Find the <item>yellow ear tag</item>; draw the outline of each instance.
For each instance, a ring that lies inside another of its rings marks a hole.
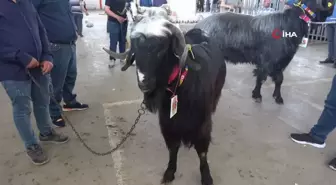
[[[328,2],[328,8],[330,8],[333,4],[330,2]]]
[[[195,59],[195,56],[194,55],[190,44],[187,45],[188,49],[188,50],[191,54],[193,59]]]

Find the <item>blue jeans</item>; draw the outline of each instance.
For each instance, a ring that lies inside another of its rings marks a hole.
[[[336,60],[336,50],[335,52],[336,48],[336,25],[334,24],[328,24],[327,27],[327,32],[328,48],[328,58],[334,60]]]
[[[78,34],[81,35],[82,35],[83,25],[83,13],[73,13],[74,20],[78,30]]]
[[[58,105],[62,102],[62,98],[65,103],[76,103],[76,94],[73,94],[73,89],[74,89],[77,76],[76,52],[76,45],[72,44],[55,44],[51,43],[50,48],[53,56],[53,60],[54,66],[51,72],[52,86],[53,93],[56,100],[57,100],[58,104],[50,100],[50,114],[52,119],[58,118],[61,114],[61,107]]]
[[[321,142],[325,141],[329,133],[333,131],[336,126],[336,74],[333,79],[330,91],[325,101],[325,106],[323,111],[316,125],[311,129],[310,134],[312,137]]]
[[[2,84],[5,90],[11,101],[13,110],[13,119],[20,136],[24,143],[26,148],[34,144],[38,144],[36,137],[32,128],[30,114],[31,116],[31,100],[33,104],[33,111],[39,131],[42,135],[48,135],[51,131],[51,121],[49,111],[49,104],[50,98],[48,94],[50,81],[50,76],[48,75],[35,77],[43,89],[44,90],[39,89],[31,80],[25,81],[3,81]]]
[[[112,21],[108,21],[107,26],[107,31],[109,32],[110,42],[110,50],[116,52],[117,44],[119,44],[119,51],[120,53],[125,52],[126,47],[126,43],[127,25],[127,21],[126,21],[121,24],[117,22]]]

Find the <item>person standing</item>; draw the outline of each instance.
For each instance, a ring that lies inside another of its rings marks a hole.
[[[117,0],[106,0],[104,9],[108,17],[107,27],[109,35],[110,43],[109,49],[112,51],[116,52],[117,46],[118,44],[119,51],[120,53],[125,52],[126,46],[126,38],[128,22],[127,19],[126,11],[124,11],[126,7],[126,3],[128,3],[124,0],[123,1]],[[115,65],[115,59],[112,57],[110,57],[111,63],[109,66],[112,67]]]
[[[78,29],[78,35],[81,37],[83,37],[83,14],[84,12],[87,17],[89,15],[87,10],[86,8],[86,4],[84,0],[70,0],[71,10],[72,11],[75,23]]]
[[[55,1],[45,0],[31,0],[36,8],[46,29],[49,40],[50,41],[49,46],[53,56],[55,66],[51,72],[52,83],[54,96],[58,103],[51,101],[50,104],[50,113],[54,125],[58,127],[64,127],[65,123],[61,115],[62,107],[64,111],[81,110],[87,109],[89,105],[80,103],[76,99],[77,95],[73,93],[77,76],[76,46],[77,35],[76,33],[77,29],[74,23],[73,16],[70,5],[69,0],[59,0]],[[64,103],[63,107],[59,106],[63,98]]]
[[[34,164],[39,165],[45,164],[50,160],[44,152],[36,137],[32,128],[30,114],[31,116],[31,100],[33,104],[33,111],[39,132],[39,140],[45,142],[64,143],[68,141],[68,137],[57,133],[51,127],[52,123],[49,112],[49,104],[50,98],[48,93],[49,89],[50,79],[49,73],[53,67],[52,60],[52,56],[48,47],[48,40],[45,29],[35,9],[30,1],[22,0],[2,0],[0,3],[0,81],[11,101],[13,110],[13,117],[15,125],[24,144],[28,155]],[[28,75],[28,71],[36,80],[39,83],[40,87],[33,82]]]
[[[326,141],[327,136],[335,129],[336,125],[336,75],[335,75],[332,82],[331,88],[327,97],[325,101],[325,105],[321,115],[316,125],[315,124],[309,133],[295,133],[291,134],[291,139],[295,142],[299,144],[310,145],[314,147],[320,148],[324,148],[326,145],[325,141]],[[329,162],[329,167],[334,170],[336,171],[336,158],[335,158]]]
[[[327,31],[328,49],[328,56],[324,61],[320,61],[321,64],[329,64],[327,63],[333,64],[333,67],[336,68],[336,24],[327,24]]]

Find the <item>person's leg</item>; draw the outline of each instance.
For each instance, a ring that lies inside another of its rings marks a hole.
[[[78,18],[77,22],[78,21],[77,25],[78,29],[78,32],[79,36],[83,37],[83,15],[81,12],[79,15],[78,13],[78,17],[77,20]]]
[[[52,119],[54,125],[60,127],[64,127],[65,125],[64,121],[61,116],[61,112],[62,110],[60,104],[62,100],[62,93],[69,64],[70,61],[72,56],[72,50],[70,45],[51,44],[50,46],[53,57],[53,60],[54,66],[51,72],[51,78],[52,82],[50,85],[50,89],[53,93],[54,97],[57,101],[57,103],[53,101],[50,101],[49,110],[50,108],[50,115]]]
[[[291,137],[294,142],[301,144],[306,144],[319,148],[324,148],[326,144],[325,143],[326,137],[327,139],[328,134],[334,130],[336,126],[336,74],[333,79],[330,91],[325,101],[325,105],[321,115],[316,125],[314,125],[310,132],[306,134],[291,134]]]
[[[108,28],[110,43],[109,49],[112,51],[116,52],[116,49],[119,38],[120,31],[120,27],[119,23],[114,22],[110,21],[108,21]],[[115,63],[115,59],[114,58],[110,56],[111,64],[109,64],[109,67],[114,67]]]
[[[336,75],[335,75],[332,82],[331,88],[328,95],[325,101],[325,105],[321,115],[316,125],[311,129],[310,134],[313,138],[321,142],[325,142],[326,139],[329,133],[333,131],[336,126]]]
[[[328,55],[327,59],[323,60],[325,61],[320,61],[321,64],[329,63],[333,63],[334,61],[333,57],[334,53],[334,39],[336,39],[334,36],[335,34],[334,35],[335,29],[333,25],[329,24],[327,26],[327,32],[328,48]]]
[[[331,47],[332,53],[331,55],[333,62],[334,65],[332,66],[336,67],[336,25],[334,24],[332,24],[332,34],[331,32],[332,36],[332,40]]]
[[[119,53],[121,53],[125,52],[126,48],[126,37],[127,31],[128,27],[127,29],[128,24],[126,20],[122,25],[121,23],[119,38]]]
[[[50,75],[46,75],[36,78],[36,80],[39,85],[39,86],[34,83],[32,84],[31,91],[33,105],[33,109],[37,125],[38,128],[40,132],[39,137],[40,141],[49,142],[60,143],[64,143],[68,141],[68,137],[62,135],[55,132],[51,127],[52,121],[50,117],[49,109],[50,95],[49,97],[50,92],[49,85],[51,81]]]
[[[31,159],[34,164],[39,165],[46,164],[50,159],[45,155],[36,138],[34,132],[32,128],[30,116],[31,114],[31,93],[32,83],[29,79],[28,81],[5,81],[1,83],[4,88],[11,101],[13,110],[13,119],[20,136],[24,143],[28,155]]]
[[[88,105],[79,103],[76,99],[77,95],[73,93],[77,77],[77,63],[76,50],[76,46],[75,44],[70,47],[72,55],[68,64],[67,72],[65,80],[63,87],[63,95],[62,93],[63,100],[65,104],[63,107],[63,110],[66,111],[79,110],[83,110],[88,108]]]

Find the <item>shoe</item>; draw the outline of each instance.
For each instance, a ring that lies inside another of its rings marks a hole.
[[[78,111],[87,109],[90,107],[86,104],[84,104],[77,102],[73,103],[71,103],[70,105],[70,103],[63,105],[63,111]]]
[[[325,59],[324,61],[320,61],[320,64],[335,63],[333,62],[335,61],[329,58]]]
[[[111,60],[110,58],[110,62],[108,66],[109,68],[113,68],[115,65],[115,59],[113,59]]]
[[[325,142],[320,142],[315,139],[309,134],[305,133],[306,134],[298,134],[294,133],[296,134],[291,134],[291,139],[295,142],[299,144],[308,145],[310,145],[317,148],[324,148],[326,146]]]
[[[328,165],[329,165],[329,166],[332,170],[336,171],[336,158],[335,158],[331,161],[330,161]]]
[[[57,127],[65,127],[65,123],[64,119],[60,116],[58,117],[57,118],[52,120],[53,124]]]
[[[44,152],[40,145],[36,144],[27,148],[27,154],[30,158],[33,164],[38,165],[42,165],[47,163],[51,160],[48,157]]]
[[[69,140],[68,136],[65,136],[61,134],[57,133],[53,130],[52,130],[50,134],[45,136],[41,134],[39,136],[39,140],[42,142],[51,142],[57,144],[62,144],[68,142]]]

